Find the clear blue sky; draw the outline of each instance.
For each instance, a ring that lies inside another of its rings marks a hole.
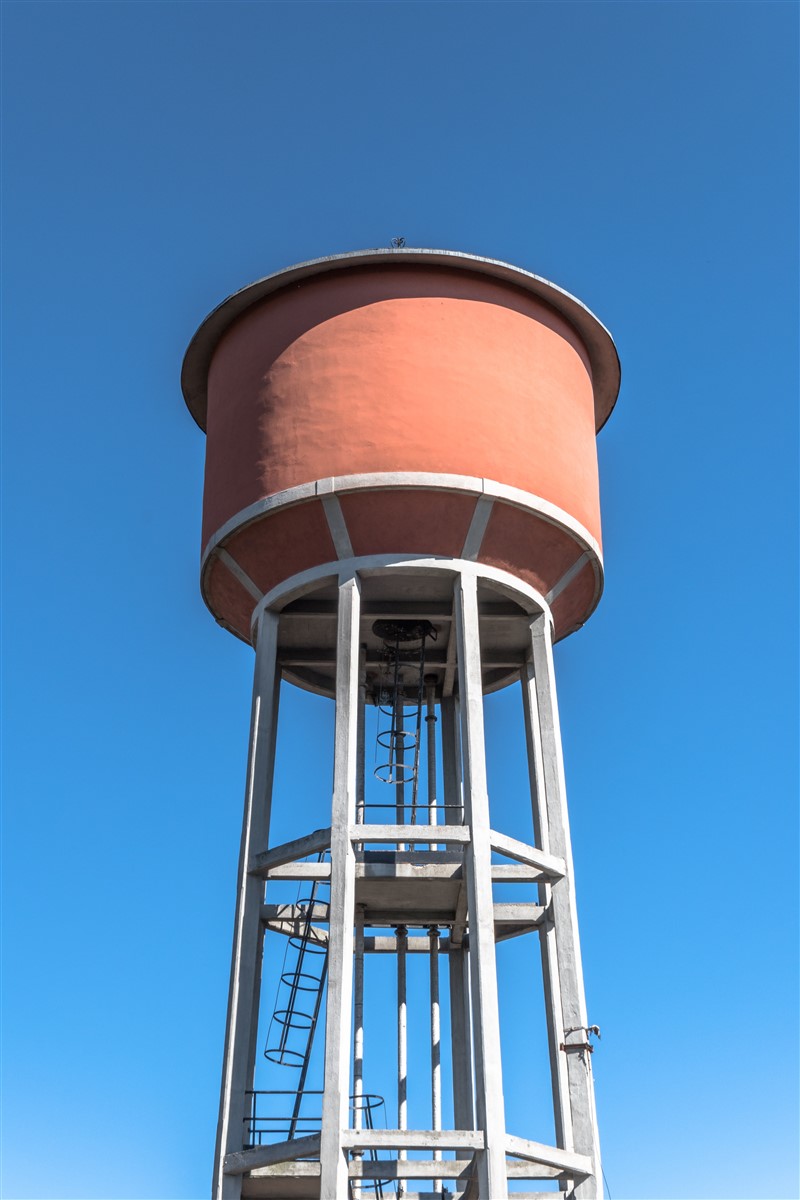
[[[793,3],[16,3],[5,1],[4,604],[5,608],[4,1197],[8,1200],[198,1200],[208,1193],[219,1079],[248,718],[251,652],[217,628],[197,593],[203,440],[184,408],[178,384],[181,355],[200,318],[234,288],[300,259],[388,243],[391,238],[507,259],[580,295],[615,334],[623,365],[622,398],[600,441],[607,584],[599,612],[557,654],[590,1017],[604,1032],[594,1060],[606,1171],[613,1200],[797,1200],[797,396],[797,6]],[[283,708],[287,717],[326,723],[296,695]],[[493,737],[503,736],[507,700],[491,709]],[[288,742],[281,786],[289,791],[292,753]],[[517,1074],[508,1085],[520,1105],[526,1084]]]

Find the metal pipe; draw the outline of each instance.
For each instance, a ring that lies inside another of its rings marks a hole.
[[[441,703],[442,729],[442,753],[444,788],[445,814],[445,824],[463,824],[464,817],[461,770],[460,715],[458,700],[453,696],[443,696]]]
[[[435,678],[426,677],[426,697],[427,707],[426,711],[427,769],[428,823],[433,826],[438,823],[437,814],[436,739],[435,688]],[[429,850],[438,850],[437,844],[429,844]]]
[[[360,1131],[363,1125],[363,1070],[364,1034],[364,906],[359,904],[355,909],[355,954],[354,977],[354,1032],[353,1055],[353,1129]],[[361,1200],[361,1181],[355,1178],[352,1182],[352,1200]],[[353,1159],[363,1158],[363,1151],[354,1151]]]
[[[475,1129],[470,998],[469,961],[468,951],[461,948],[449,952],[449,969],[454,1128],[459,1129]],[[458,1150],[455,1158],[470,1158],[471,1151]]]
[[[397,947],[397,1047],[398,1101],[398,1130],[407,1130],[407,958],[407,941],[408,933],[406,925],[400,925],[396,927]],[[405,1182],[401,1180],[398,1184],[398,1195],[405,1195],[406,1189]],[[407,1151],[402,1149],[398,1151],[398,1159],[407,1159]]]
[[[420,645],[418,668],[416,718],[414,742],[414,751],[412,777],[412,811],[411,824],[416,823],[417,819],[418,787],[419,777],[419,763],[421,744],[421,732],[422,710],[424,695],[424,671],[425,649],[425,638],[423,635]]]
[[[402,686],[398,669],[396,669],[393,727],[394,759],[394,768],[396,775],[396,821],[399,826],[405,824],[405,758],[404,711],[402,691]],[[407,848],[405,843],[399,843],[398,850],[402,851]]]
[[[470,1010],[470,987],[468,951],[461,945],[451,945],[449,956],[449,983],[454,1126],[458,1129],[475,1129],[472,1038]],[[446,824],[459,825],[463,823],[463,803],[461,773],[460,716],[457,697],[450,695],[441,699],[442,753]],[[464,1159],[469,1158],[471,1151],[456,1151],[456,1158]]]
[[[432,1128],[435,1132],[441,1130],[441,1041],[440,1018],[439,957],[439,928],[432,925],[429,929],[430,945],[430,1008]],[[433,1182],[433,1192],[442,1194],[442,1181],[436,1178]],[[435,1149],[433,1155],[434,1161],[440,1161],[442,1157],[441,1150]]]
[[[358,683],[358,716],[356,753],[357,761],[356,788],[356,813],[355,818],[356,824],[364,824],[365,816],[365,721],[366,699],[366,659],[367,647],[361,644],[359,654]],[[362,849],[360,844],[356,849]]]

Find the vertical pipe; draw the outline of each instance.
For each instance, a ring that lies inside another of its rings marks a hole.
[[[471,834],[466,853],[470,968],[475,1059],[476,1113],[479,1127],[485,1132],[485,1150],[477,1155],[479,1196],[493,1198],[507,1196],[506,1142],[495,946],[491,861],[491,835],[486,770],[477,578],[473,573],[461,573],[456,583],[455,599],[465,804]]]
[[[460,732],[460,712],[457,698],[451,695],[442,697],[441,709],[442,715],[442,757],[444,782],[445,824],[463,824],[464,815],[463,805]]]
[[[363,1113],[364,993],[364,905],[356,905],[355,917],[354,1013],[353,1080],[353,1128],[359,1132],[363,1125]],[[365,820],[365,732],[366,710],[366,645],[361,644],[359,654],[358,677],[358,723],[357,746],[356,811],[356,824],[363,824]],[[360,1179],[353,1179],[351,1187],[352,1200],[361,1200],[362,1184]],[[363,1150],[352,1153],[354,1161],[363,1159]],[[363,843],[356,843],[354,848],[358,852],[363,851]]]
[[[421,734],[422,712],[424,696],[424,671],[425,639],[423,635],[420,644],[417,686],[415,728],[413,746],[414,750],[411,776],[412,790],[412,809],[411,824],[417,823],[418,786],[419,782],[419,765],[421,746]]]
[[[461,947],[451,949],[449,955],[449,974],[451,1017],[451,1040],[454,1128],[471,1130],[475,1128],[474,1116],[471,1041],[471,1027],[469,1009],[469,995],[468,952]],[[471,1151],[458,1151],[456,1157],[471,1158]]]
[[[458,1129],[475,1129],[473,1089],[472,1040],[469,1001],[469,962],[468,953],[461,944],[456,945],[451,941],[449,960],[451,1044],[454,1125]],[[445,811],[445,823],[461,825],[463,818],[463,804],[461,780],[461,760],[458,701],[451,695],[442,697],[442,749]],[[456,1158],[471,1158],[471,1151],[457,1151]],[[466,882],[462,881],[462,888],[466,888]]]
[[[358,576],[340,580],[338,610],[334,747],[334,780],[331,829],[331,887],[330,896],[324,1078],[320,1159],[320,1200],[341,1200],[348,1192],[348,1165],[342,1142],[342,1131],[349,1127],[349,1082],[351,1062],[351,1010],[353,995],[354,917],[355,893],[355,857],[349,826],[355,822],[357,779],[359,632],[360,626],[360,588]]]
[[[466,1128],[475,1129],[477,1125],[475,1114],[474,1055],[473,1056],[474,1038],[471,997],[472,993],[469,952],[467,948],[461,952],[461,968],[457,985],[463,992],[463,1008],[464,1034],[467,1051],[465,1094],[463,1105],[466,1118]],[[467,1150],[465,1157],[470,1156]]]
[[[602,1172],[590,1053],[578,1047],[587,1040],[587,1016],[578,930],[572,855],[552,651],[552,620],[549,613],[543,613],[531,622],[531,656],[541,750],[541,771],[545,802],[541,815],[545,817],[550,852],[564,859],[566,866],[565,877],[555,882],[551,889],[551,906],[556,954],[557,993],[554,987],[550,1003],[553,1009],[559,1003],[565,1045],[575,1044],[576,1050],[559,1050],[566,1062],[573,1147],[575,1152],[590,1156],[595,1173],[575,1187],[574,1196],[580,1200],[595,1200],[602,1195]]]
[[[427,774],[428,824],[433,825],[438,824],[437,810],[436,735],[435,692],[435,677],[426,677],[426,728]],[[428,848],[433,851],[438,848],[436,844],[430,844]]]
[[[404,732],[404,709],[402,691],[402,686],[398,669],[395,677],[396,687],[394,704],[393,735],[396,779],[396,824],[401,825],[405,824],[405,755]],[[400,843],[397,847],[398,851],[403,851],[407,848],[405,843]]]
[[[398,1107],[398,1130],[408,1129],[407,1118],[407,938],[408,932],[405,924],[396,927],[397,951],[397,1085]],[[400,1180],[398,1186],[398,1195],[405,1195],[406,1189],[405,1181]],[[399,1149],[398,1159],[407,1159],[407,1152]]]
[[[258,623],[246,789],[238,875],[237,896],[220,1103],[214,1166],[213,1193],[215,1200],[238,1200],[241,1194],[241,1177],[224,1173],[224,1155],[242,1149],[248,1112],[246,1092],[252,1081],[258,1011],[261,952],[263,936],[260,913],[265,887],[259,878],[248,874],[248,864],[252,855],[267,849],[268,844],[275,751],[280,672],[277,662],[278,616],[271,612],[263,612]]]
[[[441,1048],[439,970],[439,930],[435,925],[429,928],[430,948],[430,1024],[431,1046],[431,1096],[432,1130],[437,1131],[441,1130]],[[435,1193],[442,1193],[442,1180],[436,1179],[433,1186]],[[442,1156],[440,1149],[434,1149],[433,1160],[440,1161]]]
[[[363,1126],[363,1071],[364,1035],[364,905],[357,905],[355,915],[355,957],[354,980],[354,1036],[353,1059],[353,1128],[359,1132]],[[361,1200],[361,1181],[355,1178],[352,1182],[352,1200]],[[354,1159],[363,1158],[363,1151],[358,1151],[353,1154]]]
[[[356,824],[363,824],[365,819],[365,727],[366,705],[366,645],[361,645],[359,653],[358,680],[358,722],[357,745],[356,810]]]

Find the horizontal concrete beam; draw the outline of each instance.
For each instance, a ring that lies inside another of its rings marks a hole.
[[[492,881],[498,883],[529,883],[541,881],[543,873],[540,868],[521,865],[509,865],[496,863],[491,866]]]
[[[491,849],[495,851],[526,865],[538,869],[544,877],[554,880],[562,879],[566,872],[565,862],[562,858],[547,853],[525,843],[492,830],[490,834]]]
[[[449,1160],[376,1160],[356,1159],[349,1164],[349,1178],[354,1179],[374,1180],[425,1179],[450,1179],[465,1182],[473,1177],[474,1159]],[[508,1163],[508,1176],[512,1178],[557,1178],[546,1168],[537,1170],[534,1166]],[[559,1200],[559,1192],[515,1192],[512,1200]],[[405,1193],[407,1200],[417,1197],[440,1197],[441,1193]],[[467,1192],[458,1191],[454,1196],[466,1196]]]
[[[320,1175],[320,1162],[298,1161],[287,1161],[253,1168],[249,1175],[254,1180],[303,1180],[318,1179]],[[557,1169],[510,1159],[507,1163],[507,1174],[510,1179],[562,1179],[565,1173]],[[513,1192],[513,1200],[557,1200],[559,1193],[547,1192]],[[405,1192],[407,1200],[432,1200],[441,1194],[426,1192],[419,1193]],[[380,1173],[396,1161],[382,1159],[377,1162],[379,1177],[389,1177]],[[466,1200],[468,1192],[459,1188],[451,1193],[451,1200]],[[460,1168],[468,1168],[474,1159],[455,1160]],[[436,1162],[441,1167],[441,1160],[426,1160]],[[434,1177],[431,1171],[425,1178]]]
[[[259,853],[252,858],[249,868],[249,873],[265,877],[271,868],[303,859],[312,854],[317,854],[329,848],[331,843],[331,829],[330,827],[317,830],[310,834]]]
[[[508,1134],[506,1134],[506,1149],[507,1153],[535,1164],[554,1168],[582,1178],[593,1175],[591,1159],[587,1156],[542,1144]]]
[[[459,878],[461,866],[446,863],[441,865],[435,864],[425,868],[424,873],[413,864],[400,863],[396,865],[379,863],[356,862],[356,877],[362,879],[401,879],[405,878],[448,879]],[[320,881],[329,879],[331,874],[329,863],[290,863],[269,869],[266,873],[267,880],[302,881]]]
[[[366,908],[365,917],[368,926],[383,928],[404,925],[410,928],[428,928],[433,925],[444,928],[451,924],[452,918],[441,908],[417,908],[413,909],[394,907],[378,908],[375,904]]]
[[[330,878],[330,863],[303,863],[293,862],[270,868],[264,872],[264,877],[269,880],[300,881],[322,881]],[[498,883],[514,882],[528,883],[540,881],[545,874],[543,868],[520,865],[492,864],[492,880]],[[356,863],[357,878],[418,878],[423,876],[414,863],[400,863],[394,871],[387,871],[384,864],[374,864],[367,861]],[[425,866],[424,877],[431,879],[458,878],[460,869],[447,863],[441,864],[435,863]],[[419,826],[412,827],[418,830]]]
[[[313,924],[309,926],[309,920],[327,922],[329,918],[329,909],[326,903],[317,902],[312,905],[303,906],[290,904],[265,904],[261,906],[261,920],[266,930],[290,937],[302,938],[307,936],[315,946],[324,947],[328,944],[328,930]]]
[[[309,930],[303,922],[285,921],[265,921],[264,926],[265,930],[277,933],[287,937],[301,938],[307,935],[309,942],[316,946],[325,947],[328,943],[328,931],[312,925]]]
[[[454,919],[443,914],[441,910],[425,909],[408,910],[396,908],[376,909],[367,910],[367,922],[376,927],[393,927],[404,925],[410,929],[427,929],[434,925],[444,930],[455,924]],[[538,918],[520,922],[501,915],[495,923],[495,941],[504,941],[532,932],[542,923]],[[396,953],[396,946],[388,944],[394,940],[391,936],[380,937],[376,936],[372,945],[370,936],[365,937],[365,953]],[[264,928],[287,936],[300,936],[304,928],[291,922],[277,922],[269,921],[264,923]],[[460,933],[461,940],[444,937],[440,938],[440,952],[444,954],[461,948],[462,943],[468,943],[468,931],[462,929]],[[312,940],[320,945],[325,944],[326,932],[314,926],[312,930]],[[409,945],[409,953],[430,951],[428,937],[417,939],[426,946]]]
[[[458,1130],[400,1130],[396,1129],[374,1130],[343,1130],[342,1135],[343,1148],[368,1150],[395,1149],[422,1150],[426,1149],[447,1150],[466,1149],[479,1150],[484,1148],[484,1131]]]
[[[438,868],[444,864],[457,865],[463,865],[464,859],[463,849],[457,848],[448,850],[424,850],[408,849],[403,851],[399,850],[369,850],[356,852],[356,861],[365,863],[374,864],[390,863],[425,867],[430,866]],[[436,825],[437,830],[441,827]]]
[[[298,1161],[271,1165],[255,1168],[249,1173],[249,1178],[256,1180],[305,1180],[314,1179],[319,1180],[320,1174],[320,1162]],[[316,1194],[319,1194],[319,1186],[317,1182]],[[300,1195],[304,1194],[301,1190]]]
[[[308,1136],[251,1148],[226,1155],[224,1162],[224,1173],[237,1175],[242,1174],[259,1167],[291,1162],[299,1158],[309,1157],[320,1154],[320,1134],[314,1134]]]
[[[397,939],[392,936],[365,936],[364,941],[364,948],[366,953],[397,953]],[[424,936],[410,936],[407,939],[405,948],[408,953],[421,953],[430,954],[430,936]],[[450,949],[449,938],[441,937],[439,941],[439,950],[441,954],[449,953]]]
[[[351,1179],[381,1180],[410,1179],[469,1179],[473,1171],[473,1159],[429,1160],[373,1160],[357,1159],[349,1164],[348,1174]]]
[[[278,649],[278,660],[284,668],[334,667],[336,660],[335,646],[314,648],[286,647]],[[521,669],[525,662],[524,651],[505,650],[489,651],[481,657],[483,668],[492,668]],[[447,649],[427,649],[425,655],[425,668],[447,667]],[[367,650],[366,663],[367,668],[377,668],[385,665],[385,658],[378,647]]]
[[[362,824],[351,826],[349,834],[351,841],[362,843],[376,842],[399,843],[421,842],[449,844],[468,843],[471,838],[469,826],[462,825],[434,825]]]
[[[329,912],[328,903],[316,902],[311,905],[302,906],[293,904],[265,904],[261,906],[261,919],[266,922],[273,921],[304,922],[309,919],[324,922],[328,922]]]
[[[447,1189],[447,1200],[475,1200],[476,1194],[473,1189],[473,1181],[467,1181],[464,1189],[464,1181],[460,1181],[453,1190]],[[561,1200],[560,1193],[551,1191],[545,1192],[515,1191],[510,1200]],[[405,1200],[442,1200],[442,1193],[429,1191],[404,1191]],[[518,1178],[510,1168],[508,1174],[508,1178]]]
[[[265,869],[262,876],[268,880],[303,881],[320,881],[330,879],[331,873],[330,863],[320,862],[307,863],[301,862],[292,862]],[[257,869],[254,874],[262,874]]]
[[[417,865],[410,863],[375,863],[370,861],[356,862],[356,878],[367,880],[424,880],[428,881],[455,880],[461,879],[463,874],[462,862],[441,864]]]
[[[493,906],[495,925],[526,925],[532,928],[537,927],[544,919],[547,911],[543,906],[533,903],[495,902]]]
[[[328,919],[328,904],[316,902],[312,907],[287,904],[264,904],[261,908],[261,920],[267,930],[291,937],[300,937],[308,933],[314,945],[325,946],[328,940],[328,930],[312,924],[309,931],[308,920],[325,923]],[[463,932],[464,918],[455,909],[449,920],[446,913],[421,910],[380,910],[368,909],[366,915],[367,923],[377,926],[404,924],[414,927],[423,927],[436,924],[446,928],[451,925],[456,927],[455,942],[451,945],[450,938],[442,937],[439,945],[440,953],[444,954],[459,947]],[[547,909],[535,903],[500,902],[493,905],[496,940],[501,941],[530,932],[539,927],[546,917]],[[397,945],[394,936],[365,936],[364,947],[366,953],[396,953]],[[430,939],[426,936],[408,938],[407,950],[411,953],[430,953]]]

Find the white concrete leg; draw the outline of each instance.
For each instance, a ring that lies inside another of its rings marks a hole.
[[[342,1133],[349,1125],[349,1094],[351,1047],[351,1010],[353,995],[355,856],[348,829],[355,821],[358,786],[358,717],[360,590],[358,577],[340,582],[338,617],[331,853],[331,880],[325,1058],[320,1164],[321,1168],[320,1191],[321,1200],[344,1200],[348,1191],[348,1171],[346,1155],[342,1147]]]
[[[500,1200],[507,1195],[506,1141],[496,968],[491,866],[489,808],[486,773],[477,581],[473,575],[461,575],[456,583],[455,596],[465,809],[472,836],[466,854],[470,966],[475,1064],[476,1114],[479,1128],[484,1129],[486,1149],[477,1155],[479,1200]]]
[[[212,1193],[216,1200],[239,1200],[241,1193],[241,1175],[224,1174],[224,1155],[242,1150],[248,1110],[246,1092],[252,1083],[258,1013],[262,940],[261,911],[264,895],[264,882],[246,872],[252,855],[266,849],[268,842],[274,766],[280,672],[277,666],[278,616],[266,611],[260,618],[257,639],[246,790],[238,875],[237,898],[220,1105]]]
[[[566,1056],[560,1048],[564,1039],[555,927],[550,917],[540,926],[539,935],[552,1088],[556,1145],[562,1149],[573,1150],[573,1141]],[[533,666],[530,662],[523,671],[521,677],[535,845],[546,853],[550,852],[541,732]],[[551,913],[552,889],[550,883],[539,883],[539,904]]]
[[[562,1044],[575,1045],[588,1042],[586,1005],[578,931],[574,878],[561,742],[552,655],[552,630],[549,617],[543,614],[531,623],[531,657],[540,743],[540,762],[534,769],[542,776],[537,782],[540,796],[543,785],[545,804],[539,807],[539,818],[546,833],[549,851],[566,861],[566,876],[551,886],[551,899],[555,953],[548,952],[549,983],[551,994],[548,1002],[557,1038],[557,1005],[561,1013]],[[594,1166],[594,1175],[577,1186],[572,1193],[577,1200],[596,1200],[602,1196],[601,1162],[590,1052],[579,1049],[570,1051],[558,1050],[565,1062],[573,1146],[567,1148],[590,1157]],[[560,1064],[556,1075],[563,1080],[564,1064]]]

